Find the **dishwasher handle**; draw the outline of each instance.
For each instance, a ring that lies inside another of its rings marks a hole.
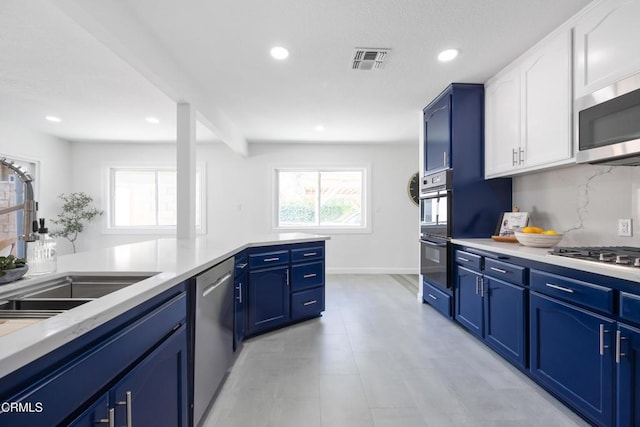
[[[218,287],[231,278],[232,274],[233,273],[229,272],[217,280],[211,285],[204,289],[202,293],[202,297],[205,297],[215,290]]]

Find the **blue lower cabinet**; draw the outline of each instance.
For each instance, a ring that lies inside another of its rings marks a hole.
[[[248,307],[249,332],[254,333],[266,329],[277,327],[288,322],[290,317],[289,265],[249,271],[249,277]]]
[[[620,323],[616,332],[616,342],[615,349],[616,353],[617,375],[617,426],[621,427],[630,426],[640,426],[640,329],[628,326]]]
[[[452,299],[451,295],[432,285],[426,281],[423,281],[423,301],[431,306],[442,314],[450,318],[452,317]]]
[[[530,297],[530,372],[535,379],[596,424],[609,426],[614,425],[614,350],[615,322],[609,319],[532,291]]]
[[[525,368],[527,359],[526,350],[526,325],[525,321],[526,299],[526,292],[523,287],[511,284],[501,280],[485,277],[483,281],[484,305],[484,337],[487,344],[504,357],[521,368]]]
[[[479,285],[482,275],[464,267],[457,266],[455,277],[455,319],[467,328],[470,332],[479,337],[483,337],[483,299],[480,293],[480,287]]]

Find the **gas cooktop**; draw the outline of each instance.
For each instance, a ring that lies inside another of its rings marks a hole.
[[[624,266],[640,268],[640,248],[636,247],[614,246],[610,247],[554,247],[550,254],[555,255],[603,263],[620,265]]]

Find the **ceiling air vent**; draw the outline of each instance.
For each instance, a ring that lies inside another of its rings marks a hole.
[[[355,70],[380,70],[383,68],[384,62],[392,49],[363,48],[355,48],[351,68]]]

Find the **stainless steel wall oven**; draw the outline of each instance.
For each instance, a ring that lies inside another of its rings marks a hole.
[[[443,289],[449,288],[451,284],[448,265],[451,251],[450,242],[451,235],[450,231],[451,199],[451,170],[448,169],[425,176],[421,181],[420,192],[420,224],[421,228],[420,239],[420,271],[424,279],[433,285]]]

